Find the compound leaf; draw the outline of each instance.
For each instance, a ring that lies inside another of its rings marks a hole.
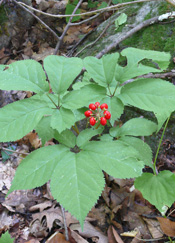
[[[104,129],[104,127],[100,126],[102,127],[100,127],[97,129],[91,129],[93,128],[88,129],[88,128],[82,131],[81,132],[78,136],[76,140],[76,143],[78,147],[81,147],[82,146],[94,136],[100,134],[101,134]]]
[[[175,196],[175,176],[172,172],[168,171],[162,171],[157,175],[156,175],[149,173],[143,173],[140,177],[136,178],[135,182],[134,184],[136,189],[140,190],[140,191],[145,199],[147,200],[152,204],[161,212],[163,211],[164,206],[168,206],[169,207],[174,203],[175,199],[174,194]]]
[[[126,67],[122,67],[118,66],[116,70],[116,77],[115,75],[116,80],[120,82],[121,83],[125,82],[125,81],[138,76],[152,72],[161,72],[167,68],[169,64],[170,57],[169,53],[155,51],[147,50],[143,50],[135,48],[125,48],[121,53],[122,56],[126,56],[127,58],[127,65]],[[159,65],[159,69],[144,65],[139,63],[139,62],[144,59],[151,59]]]
[[[131,146],[136,150],[138,151],[140,160],[144,162],[144,164],[149,166],[149,167],[153,168],[152,159],[152,151],[149,145],[140,139],[138,138],[125,136],[125,137],[120,138],[120,142],[121,141]]]
[[[114,136],[112,137],[127,136],[125,135],[134,136],[149,136],[156,132],[157,128],[157,124],[144,118],[133,118],[128,121],[121,127],[115,127],[110,129],[110,135]]]
[[[86,153],[82,151],[76,154],[69,152],[58,162],[51,179],[51,190],[53,197],[61,203],[61,205],[73,215],[80,221],[81,226],[83,226],[83,222],[87,214],[97,201],[104,187],[104,180],[102,171],[92,158]]]
[[[26,99],[14,102],[14,103],[6,105],[6,106],[0,109],[0,126],[1,130],[0,135],[0,141],[3,142],[14,141],[21,138],[35,128],[36,126],[44,115],[48,115],[52,112],[50,108],[48,107],[47,103],[41,100],[35,100],[31,98],[27,99]]]
[[[8,231],[6,232],[3,234],[2,234],[0,239],[0,243],[13,243],[14,241],[11,237]]]
[[[44,59],[44,67],[47,73],[53,92],[57,93],[58,94],[62,94],[67,90],[74,80],[78,75],[81,71],[83,67],[83,64],[81,59],[76,57],[69,58],[61,56],[51,55]]]
[[[166,81],[164,81],[160,79],[141,79],[125,85],[121,90],[121,95],[120,93],[119,98],[122,100],[124,104],[134,106],[144,110],[151,111],[155,112],[164,113],[164,111],[171,111],[175,110],[175,86],[170,83]]]
[[[76,137],[71,130],[67,129],[63,131],[64,132],[58,133],[56,130],[55,132],[54,137],[58,142],[59,140],[59,143],[63,144],[68,147],[73,148],[75,146],[76,142]]]
[[[142,169],[144,165],[142,161],[138,161],[140,160],[140,156],[137,150],[136,150],[131,146],[121,141],[117,140],[118,141],[112,141],[104,142],[100,141],[98,142],[94,141],[87,143],[83,146],[83,150],[99,164],[100,168],[109,174],[117,178],[130,178],[137,177],[142,174]]]
[[[41,138],[42,146],[44,146],[46,142],[47,141],[54,137],[55,131],[50,125],[51,121],[51,116],[46,116],[48,117],[44,117],[40,120],[35,129],[38,134],[39,137]]]
[[[43,147],[29,154],[20,164],[17,169],[12,185],[8,193],[8,194],[14,190],[23,190],[30,189],[41,186],[48,181],[49,181],[57,164],[64,156],[69,150],[70,149],[62,145],[52,145],[54,146],[49,146]]]
[[[80,108],[84,106],[88,106],[89,104],[93,102],[100,101],[106,94],[106,89],[98,85],[94,84],[90,84],[88,85],[87,85],[78,90],[72,91],[65,95],[62,99],[62,106],[68,109],[76,109]]]
[[[74,114],[71,110],[67,109],[66,109],[63,107],[62,106],[59,110],[57,109],[56,108],[53,112],[53,114],[51,118],[51,124],[50,124],[52,128],[57,130],[60,133],[66,129],[66,128],[70,128],[75,122],[75,119]]]
[[[119,54],[117,53],[113,53],[115,54],[111,54],[103,56],[101,59],[98,59],[94,57],[86,57],[84,60],[84,65],[88,73],[91,77],[96,82],[100,85],[106,87],[108,87],[113,80],[114,80],[117,62],[119,57]]]
[[[49,91],[49,85],[47,81],[46,80],[46,76],[43,69],[42,68],[41,64],[33,60],[25,60],[21,61],[18,61],[8,65],[4,71],[0,70],[0,89],[5,90],[19,90],[32,91],[38,93],[43,93]]]

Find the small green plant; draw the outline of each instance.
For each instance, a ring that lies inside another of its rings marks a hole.
[[[156,175],[156,163],[152,164],[152,152],[150,146],[137,137],[151,135],[159,130],[170,115],[175,109],[175,87],[170,83],[161,79],[145,78],[138,78],[138,76],[152,72],[161,72],[169,66],[170,54],[153,51],[140,50],[135,48],[126,48],[120,54],[116,53],[104,56],[100,59],[93,57],[87,57],[83,60],[79,58],[69,58],[53,55],[46,57],[43,64],[44,70],[40,64],[33,60],[18,61],[8,65],[0,65],[0,89],[5,90],[29,90],[35,93],[32,97],[7,105],[0,110],[0,142],[14,141],[21,138],[32,130],[36,130],[42,141],[43,147],[31,152],[18,167],[9,193],[14,190],[29,189],[38,187],[49,181],[53,197],[75,216],[79,220],[82,227],[87,214],[97,201],[105,185],[103,170],[115,178],[136,178],[135,186],[142,192],[145,197],[161,211],[164,205],[169,206],[174,202],[175,175],[169,171],[164,171]],[[122,127],[114,125],[123,112],[125,106],[133,106],[143,110],[153,112],[157,118],[157,124],[145,118],[134,118],[126,122]],[[77,126],[84,118],[92,126],[87,126],[80,132]],[[119,66],[118,61],[120,55],[127,57],[127,66]],[[156,63],[155,67],[146,66],[140,62],[145,59],[149,59]],[[75,82],[74,81],[84,66],[86,71],[81,81]],[[52,146],[44,146],[45,142],[52,138],[59,142]],[[145,165],[152,167],[153,173],[141,173]],[[134,78],[133,82],[125,82]],[[48,83],[45,72],[47,73]]]

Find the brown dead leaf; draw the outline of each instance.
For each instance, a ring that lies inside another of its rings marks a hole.
[[[43,238],[47,236],[48,235],[47,228],[46,224],[44,220],[41,222],[40,220],[36,219],[36,220],[31,222],[30,225],[30,233],[34,236],[38,238],[38,237],[41,238],[39,237]]]
[[[53,202],[48,200],[49,201],[46,201],[42,203],[35,205],[29,208],[29,211],[32,212],[38,210],[41,212],[45,209],[52,206],[53,204]]]
[[[77,242],[80,243],[88,243],[88,241],[87,241],[74,231],[70,229],[72,238]]]
[[[96,228],[87,221],[85,220],[84,224],[84,228],[83,232],[82,232],[80,224],[73,224],[69,227],[73,230],[74,230],[78,231],[81,236],[88,238],[97,237],[99,238],[98,243],[108,243],[108,240],[106,235],[98,229]]]
[[[62,225],[63,218],[62,220],[62,216],[61,209],[57,207],[54,207],[50,208],[41,212],[33,214],[32,216],[33,218],[33,222],[32,220],[31,224],[35,222],[36,219],[40,221],[41,223],[43,219],[45,217],[46,217],[46,221],[47,227],[48,227],[50,231],[52,227],[54,222],[56,219],[60,221]]]
[[[160,227],[160,226],[159,222],[155,219],[149,219],[145,217],[143,217],[144,220],[147,224],[147,226],[151,234],[153,239],[160,238],[163,236],[163,233]]]
[[[112,232],[116,241],[118,242],[116,243],[125,243],[123,241],[117,232],[112,225]]]
[[[70,243],[70,241],[66,241],[65,236],[62,234],[58,232],[56,232],[50,237],[49,238],[46,242],[47,243],[59,243],[57,242],[62,243]]]
[[[75,26],[71,26],[67,32],[67,34],[64,38],[64,40],[63,38],[64,43],[72,44],[73,42],[77,42],[79,39],[79,35],[86,34],[93,29],[89,27],[91,26],[89,26],[85,24],[81,24],[83,25]]]
[[[32,239],[26,242],[27,243],[41,243],[36,239]]]
[[[161,228],[164,233],[165,234],[171,237],[174,237],[175,235],[175,222],[172,221],[167,218],[159,217],[157,217],[158,222],[159,220],[160,226]]]
[[[37,133],[33,132],[31,132],[29,133],[21,139],[16,141],[19,143],[17,144],[22,145],[20,144],[30,145],[34,148],[36,149],[40,147],[41,147],[41,140],[38,136]]]

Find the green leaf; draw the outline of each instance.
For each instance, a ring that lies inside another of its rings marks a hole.
[[[100,139],[99,140],[104,142],[111,141],[109,142],[113,141],[113,137],[108,134],[104,134],[98,138]]]
[[[115,120],[119,119],[122,114],[124,110],[124,106],[121,100],[115,96],[111,97],[106,97],[100,102],[103,103],[107,103],[108,105],[108,109],[111,113],[111,117],[110,121],[112,125],[114,124]]]
[[[76,143],[80,148],[88,142],[92,137],[102,133],[104,129],[104,127],[100,126],[102,127],[97,128],[99,129],[94,129],[92,128],[88,129],[88,128],[84,130],[79,134],[77,138]]]
[[[41,64],[33,60],[24,60],[22,61],[18,61],[11,64],[8,67],[5,71],[0,70],[0,89],[5,90],[19,90],[32,91],[37,93],[41,93],[49,91],[49,85],[47,81],[46,83],[46,77],[43,69],[42,68]]]
[[[126,67],[122,67],[118,66],[116,70],[116,77],[115,75],[116,80],[122,83],[132,78],[145,74],[152,72],[161,72],[168,67],[170,58],[170,54],[168,53],[155,51],[136,49],[138,48],[125,48],[121,53],[122,56],[126,56],[127,58],[127,65]],[[140,64],[139,63],[139,62],[144,59],[151,59],[158,64],[160,68],[155,68],[148,66]]]
[[[131,105],[139,108],[144,110],[162,113],[164,113],[164,111],[171,111],[175,110],[175,86],[168,82],[160,79],[141,79],[127,84],[121,89],[121,93],[119,97],[123,102],[126,105]]]
[[[69,109],[76,109],[84,107],[82,106],[87,106],[91,103],[93,102],[100,101],[106,94],[106,89],[98,85],[94,84],[90,84],[83,87],[79,90],[72,91],[65,95],[62,99],[62,106]]]
[[[7,161],[10,157],[11,153],[12,154],[14,153],[10,151],[6,151],[6,149],[4,152],[3,148],[1,151],[2,161],[3,162]],[[15,151],[15,147],[17,146],[11,145],[13,146],[9,146],[6,148],[14,151]]]
[[[119,54],[118,53],[115,53],[107,55],[104,56],[100,59],[98,59],[94,57],[86,57],[84,60],[84,65],[87,71],[93,80],[102,86],[107,87],[111,84],[115,77],[116,67],[117,66],[118,66],[117,62],[119,57]]]
[[[51,145],[53,146],[49,146],[43,147],[29,154],[22,162],[18,167],[11,187],[8,193],[8,194],[15,190],[23,190],[30,189],[41,186],[45,183],[50,180],[53,173],[59,161],[69,152],[69,148],[66,147],[62,145]]]
[[[35,128],[36,126],[44,115],[48,115],[53,111],[48,107],[47,103],[41,100],[38,101],[31,98],[27,99],[26,99],[14,102],[14,103],[6,105],[6,106],[0,109],[0,126],[1,130],[0,135],[0,141],[3,142],[13,141],[17,140],[21,138]]]
[[[51,116],[47,116],[49,117],[44,117],[40,120],[35,129],[38,134],[39,137],[41,138],[42,146],[44,146],[46,142],[47,141],[54,137],[55,131],[54,129],[50,127],[51,120]]]
[[[139,159],[144,162],[144,164],[149,166],[149,167],[153,168],[152,157],[152,151],[149,145],[140,139],[134,137],[130,137],[127,136],[120,138],[120,142],[121,141],[131,146],[136,150],[138,151],[139,155]]]
[[[114,137],[124,136],[128,135],[133,136],[149,136],[156,132],[157,128],[157,124],[144,118],[133,118],[128,121],[121,127],[115,127],[110,129],[110,135],[112,135]]]
[[[144,173],[139,177],[136,179],[134,184],[136,189],[140,190],[140,191],[145,199],[147,200],[152,204],[161,212],[163,212],[163,207],[166,206],[170,207],[174,202],[175,200],[175,196],[174,198],[175,192],[175,176],[172,172],[168,171],[162,171],[157,175],[156,175],[149,173]]]
[[[51,191],[54,198],[59,201],[61,205],[79,220],[82,227],[83,227],[83,222],[87,214],[97,201],[104,187],[104,181],[103,174],[99,167],[95,162],[93,158],[91,158],[88,154],[83,151],[76,154],[69,152],[58,162],[52,175],[50,186],[51,186]]]
[[[108,6],[109,5],[105,2],[100,3],[102,4],[96,9],[102,9]]]
[[[123,14],[120,14],[120,16],[116,18],[115,23],[116,30],[115,28],[116,31],[119,27],[121,25],[125,23],[126,23],[127,19],[127,15],[125,13],[121,13]]]
[[[91,157],[99,164],[100,168],[109,174],[117,178],[130,178],[137,177],[142,174],[142,169],[144,165],[142,161],[139,161],[140,157],[140,155],[137,150],[136,150],[131,146],[121,141],[117,140],[118,141],[112,141],[104,142],[100,141],[96,142],[97,141],[92,141],[87,144],[84,145],[83,150],[86,151],[88,156]]]
[[[75,122],[75,119],[74,114],[71,110],[67,109],[66,109],[63,107],[62,107],[58,110],[59,109],[55,109],[51,118],[51,124],[50,124],[52,128],[57,130],[60,133],[66,129],[66,128],[70,128]]]
[[[73,148],[75,146],[76,142],[76,137],[71,130],[66,129],[66,131],[65,129],[62,133],[58,133],[57,130],[54,135],[54,138],[62,144],[68,147]]]
[[[66,8],[65,14],[67,15],[72,14],[72,13],[76,6],[72,4],[68,4],[67,3]],[[73,22],[77,21],[81,19],[81,16],[77,16],[73,17],[73,18],[71,22]],[[79,8],[75,13],[76,14],[80,14],[81,12]],[[71,17],[66,17],[66,21],[68,24],[68,22],[70,18]]]
[[[6,233],[2,234],[0,239],[0,243],[13,243],[14,241],[11,237],[8,231]]]
[[[0,71],[3,71],[6,66],[7,65],[0,65]]]
[[[81,59],[76,57],[69,58],[61,56],[51,55],[44,59],[44,69],[46,70],[53,92],[57,93],[58,94],[62,94],[66,92],[66,91],[81,71],[83,67],[83,64]]]

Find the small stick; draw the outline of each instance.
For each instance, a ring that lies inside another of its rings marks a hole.
[[[65,232],[65,235],[66,241],[69,241],[69,238],[67,225],[65,215],[65,210],[61,204],[61,208],[63,220]]]
[[[76,52],[75,58],[77,56],[84,50],[88,47],[89,47],[95,44],[103,35],[106,31],[110,25],[111,23],[107,25],[104,30],[103,30],[95,41],[87,45],[83,48],[77,53]]]
[[[71,22],[73,18],[74,17],[70,17],[70,18],[64,30],[57,43],[54,53],[54,55],[56,55],[59,49],[64,37],[66,34],[69,28],[70,28]],[[75,9],[74,9],[72,14],[74,14],[77,10],[81,4],[83,0],[79,0],[78,4],[76,5]]]
[[[51,14],[44,12],[43,12],[28,5],[22,2],[19,2],[20,4],[25,6],[30,9],[34,11],[42,14],[48,16],[58,18],[72,17],[81,16],[96,14],[96,13],[105,11],[109,11],[120,8],[126,6],[134,4],[147,2],[154,1],[159,1],[157,0],[138,0],[131,2],[121,3],[111,6],[106,7],[104,8],[91,11],[83,13],[77,14],[70,14],[64,15],[56,14],[58,15]]]
[[[29,153],[21,152],[16,151],[2,147],[0,147],[0,149],[11,152],[19,154],[29,155]]]

